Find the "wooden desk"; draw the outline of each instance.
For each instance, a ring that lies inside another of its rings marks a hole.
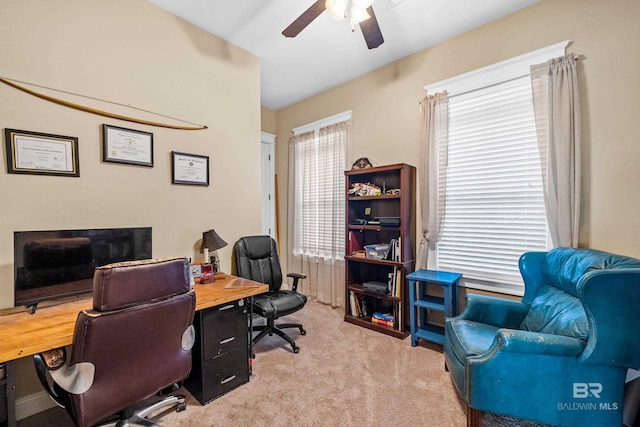
[[[41,305],[33,315],[27,308],[17,308],[0,310],[0,363],[5,363],[7,388],[7,408],[9,416],[9,427],[15,424],[15,388],[12,361],[48,350],[70,345],[72,341],[75,322],[79,312],[83,310],[90,310],[92,306],[92,297],[88,294],[81,298],[69,299],[56,305],[47,306]],[[216,278],[215,282],[207,284],[195,284],[193,288],[196,294],[196,311],[212,307],[232,301],[250,297],[268,291],[268,285],[225,274],[223,278]]]

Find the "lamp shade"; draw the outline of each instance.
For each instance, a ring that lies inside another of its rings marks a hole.
[[[211,251],[215,251],[224,247],[227,246],[227,242],[226,242],[216,233],[214,229],[213,229],[203,232],[202,243],[200,252],[203,252],[204,247]]]

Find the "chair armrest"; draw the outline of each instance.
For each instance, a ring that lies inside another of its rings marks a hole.
[[[517,353],[538,354],[556,356],[574,357],[580,354],[585,346],[585,342],[581,339],[560,335],[555,335],[528,331],[508,329],[498,329],[496,339],[487,354],[494,354],[496,348],[504,352]]]
[[[529,305],[521,302],[501,298],[472,294],[467,294],[465,310],[458,317],[458,318],[491,325],[504,328],[517,329],[529,310]]]
[[[303,274],[299,273],[289,273],[288,272],[287,277],[290,277],[294,279],[292,287],[293,292],[297,291],[298,281],[301,279],[305,279],[307,276]]]
[[[64,402],[54,391],[51,387],[47,377],[47,372],[59,368],[66,363],[66,352],[64,348],[55,349],[33,355],[33,358],[37,376],[42,386],[53,401],[60,407],[65,407]]]

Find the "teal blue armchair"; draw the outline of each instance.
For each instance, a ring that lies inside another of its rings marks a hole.
[[[640,260],[590,249],[557,248],[548,252],[529,252],[522,255],[518,264],[526,286],[522,302],[469,294],[463,314],[446,320],[444,350],[446,366],[458,391],[467,405],[467,426],[477,426],[482,412],[491,412],[559,426],[621,426],[622,420],[625,379],[628,368],[638,369],[640,365],[640,339],[637,331],[640,327]]]

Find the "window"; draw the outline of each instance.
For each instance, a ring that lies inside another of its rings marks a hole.
[[[344,258],[344,248],[345,210],[344,206],[345,188],[344,171],[346,167],[346,155],[351,113],[347,112],[294,130],[292,153],[294,158],[294,186],[296,204],[294,208],[294,241],[293,254],[337,260]]]
[[[547,228],[540,165],[529,78],[516,80],[451,99],[449,105],[449,150],[446,186],[445,216],[442,237],[437,246],[437,269],[460,272],[467,278],[518,286],[523,282],[518,269],[518,257],[526,251],[547,250]]]
[[[544,251],[548,249],[548,234],[530,81],[529,66],[564,54],[565,42],[560,44],[437,84],[449,92],[448,163],[445,176],[440,179],[447,186],[438,188],[446,194],[442,236],[436,247],[434,268],[462,273],[465,286],[522,295],[523,285],[518,266],[518,258],[526,251]],[[432,92],[436,85],[430,85],[427,89]]]

